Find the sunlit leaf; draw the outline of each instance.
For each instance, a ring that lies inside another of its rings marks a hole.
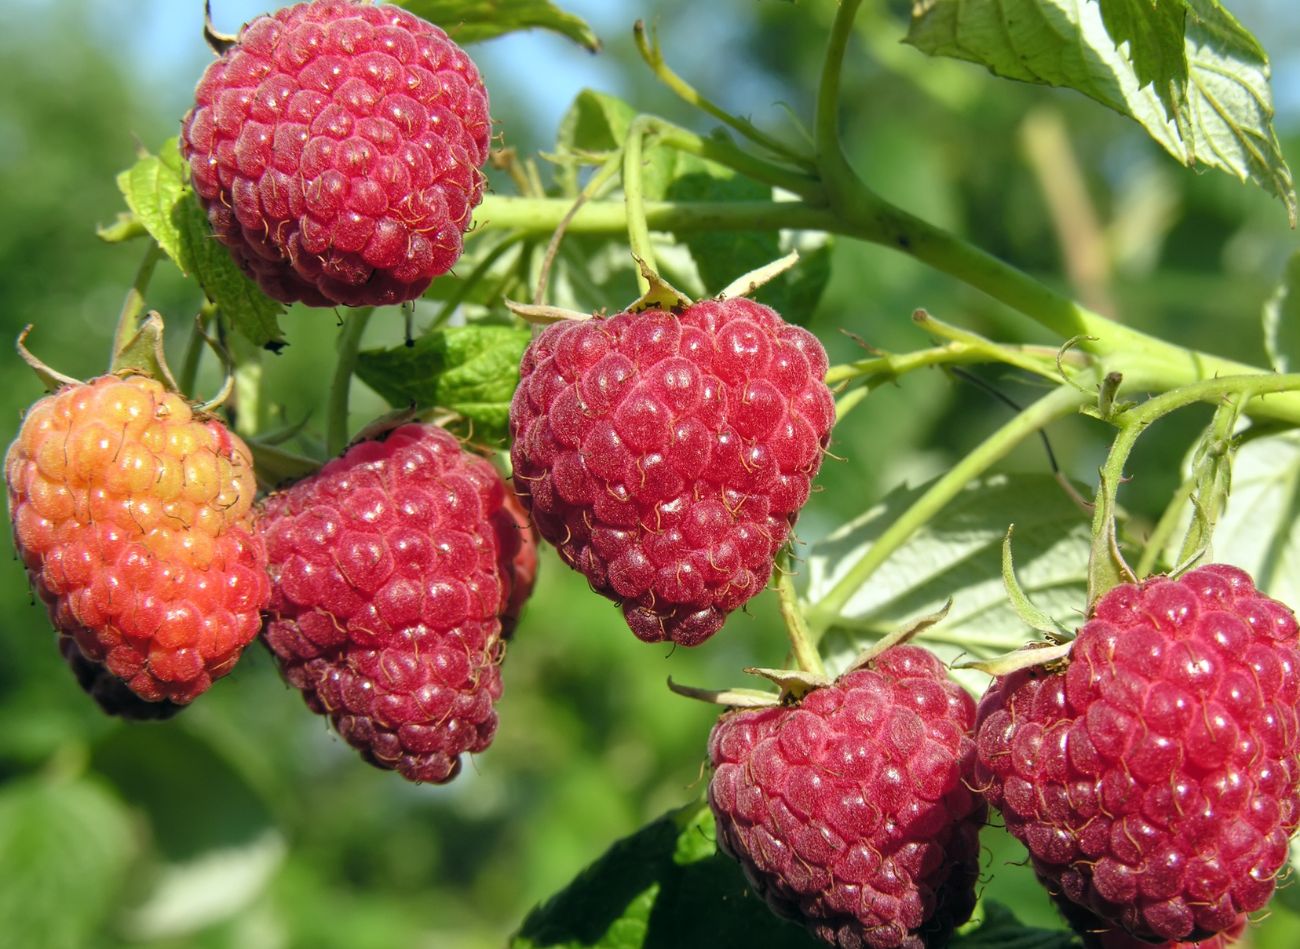
[[[528,330],[493,325],[471,324],[467,326],[438,329],[415,340],[414,345],[361,352],[356,374],[395,407],[439,408],[454,411],[470,423],[475,440],[496,441],[505,439],[510,401],[518,381],[519,362],[531,336]]]
[[[1067,629],[1076,627],[1085,604],[1090,533],[1089,518],[1050,475],[998,475],[976,481],[903,544],[850,599],[823,646],[833,672],[843,669],[869,642],[940,608],[951,597],[953,606],[944,622],[920,634],[919,640],[948,660],[1007,652],[1036,637],[1020,619],[1003,586],[1001,548],[1009,525],[1014,524],[1012,555],[1020,587],[1039,610]],[[808,601],[815,605],[927,486],[893,491],[872,509],[812,547],[808,560]],[[988,680],[970,672],[964,679],[975,687]]]
[[[1189,72],[1186,102],[1172,121],[1156,88],[1144,82],[1108,32],[1099,5],[1075,0],[1008,0],[995,4],[963,0],[917,0],[907,41],[928,54],[948,56],[979,63],[998,75],[1023,81],[1075,89],[1140,123],[1170,154],[1189,167],[1205,166],[1224,170],[1244,181],[1251,181],[1282,200],[1293,226],[1296,220],[1296,198],[1292,177],[1274,132],[1269,60],[1257,40],[1214,0],[1189,0],[1184,40]]]
[[[1165,108],[1167,118],[1176,120],[1177,114],[1186,104],[1189,67],[1184,39],[1187,14],[1186,0],[1099,0],[1103,21],[1110,36],[1117,45],[1128,43],[1128,57],[1133,66],[1139,85],[1151,85]]]
[[[1212,553],[1214,561],[1232,564],[1250,572],[1260,590],[1292,606],[1300,605],[1300,434],[1287,433],[1248,441],[1237,450],[1232,473],[1232,488],[1226,508],[1220,515],[1212,538]]]
[[[195,278],[209,300],[215,304],[232,327],[256,345],[277,348],[284,344],[278,321],[284,307],[265,295],[235,264],[228,250],[213,238],[205,213],[199,205],[188,183],[188,176],[176,139],[165,142],[158,155],[145,155],[118,177],[118,185],[137,222],[144,227],[182,272]]]

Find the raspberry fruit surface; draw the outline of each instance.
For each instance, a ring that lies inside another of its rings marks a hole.
[[[216,419],[196,415],[184,399],[144,376],[104,376],[85,384],[67,386],[37,402],[28,412],[6,459],[6,477],[15,544],[60,636],[73,640],[85,659],[120,680],[143,701],[188,704],[231,668],[261,626],[260,611],[270,597],[264,546],[255,533],[252,506],[256,488],[251,458],[245,444]]]
[[[584,574],[595,590],[619,603],[632,631],[643,640],[695,645],[715,634],[729,614],[763,589],[817,474],[834,419],[833,399],[823,381],[828,359],[818,339],[765,306],[741,298],[697,303],[676,314],[655,309],[552,324],[533,340],[522,359],[520,383],[510,409],[515,489],[526,502],[541,537],[555,545],[564,561]]]
[[[843,949],[941,947],[973,910],[979,865],[978,836],[987,808],[966,782],[973,760],[974,699],[948,677],[940,660],[921,648],[904,645],[885,650],[869,667],[847,673],[830,686],[812,690],[796,705],[730,711],[721,717],[710,735],[709,753],[714,772],[708,789],[721,849],[739,861],[752,887],[778,915],[803,922],[819,938]]]
[[[208,67],[197,87],[194,106],[182,122],[181,149],[190,166],[194,188],[218,239],[230,249],[236,262],[274,299],[318,306],[392,304],[414,299],[460,258],[463,234],[482,195],[491,131],[487,93],[473,61],[439,28],[397,7],[344,0],[315,0],[259,17],[244,26],[235,44]]]
[[[269,552],[273,591],[264,637],[288,682],[300,690],[311,710],[329,717],[339,734],[371,763],[419,782],[445,783],[459,772],[462,753],[484,751],[498,727],[493,703],[501,696],[502,614],[510,604],[514,579],[508,571],[520,543],[517,523],[504,502],[507,487],[488,461],[463,450],[454,436],[432,425],[408,424],[391,431],[383,441],[362,441],[310,477],[264,501],[261,524]],[[503,554],[503,538],[515,545]]]
[[[1230,566],[1209,564],[1175,580],[1163,577],[1115,587],[1101,598],[1075,640],[1064,671],[1020,670],[996,681],[979,704],[977,784],[1002,813],[1008,830],[1026,844],[1039,878],[1057,898],[1071,901],[1106,925],[1147,941],[1197,942],[1231,930],[1241,915],[1261,909],[1272,895],[1300,814],[1300,720],[1300,654],[1295,617],[1286,606],[1257,592],[1248,574]]]
[[[503,504],[512,516],[512,523],[508,524],[502,519],[497,519],[502,573],[509,585],[509,592],[501,616],[503,637],[511,637],[527,600],[530,596],[535,585],[538,568],[538,557],[536,536],[522,503],[514,492],[506,490]]]
[[[113,675],[101,664],[87,659],[71,637],[60,637],[59,642],[60,651],[82,689],[95,700],[105,714],[132,721],[159,721],[169,719],[186,707],[169,701],[148,702],[140,698],[120,679]]]
[[[1224,949],[1235,944],[1247,927],[1247,918],[1243,913],[1226,931],[1197,942],[1169,941],[1157,943],[1138,939],[1121,929],[1112,928],[1081,906],[1058,896],[1053,900],[1074,931],[1079,935],[1085,949]]]

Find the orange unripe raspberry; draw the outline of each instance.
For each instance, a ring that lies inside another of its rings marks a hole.
[[[264,545],[254,532],[252,504],[256,488],[251,457],[245,444],[216,419],[196,413],[183,398],[147,376],[108,376],[63,388],[33,405],[6,456],[5,471],[15,544],[59,634],[73,640],[87,660],[102,665],[146,702],[189,703],[229,670],[260,628],[260,613],[270,597]]]

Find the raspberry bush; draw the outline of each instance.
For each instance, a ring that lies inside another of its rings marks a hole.
[[[1292,946],[1300,936],[1293,835],[1300,818],[1299,564],[1300,378],[1295,238],[1293,40],[1284,16],[1213,0],[881,4],[543,0],[330,0],[145,4],[115,25],[70,0],[48,0],[0,35],[10,79],[0,102],[5,330],[14,336],[5,473],[15,557],[0,600],[0,930],[30,946],[878,947]]]

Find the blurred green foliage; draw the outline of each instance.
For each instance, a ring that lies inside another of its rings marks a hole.
[[[103,718],[70,677],[16,559],[0,573],[0,947],[268,947],[499,947],[532,906],[556,892],[614,841],[701,793],[704,744],[714,711],[668,694],[665,677],[706,686],[742,685],[741,667],[780,664],[785,647],[771,594],[760,597],[696,651],[641,645],[628,634],[617,611],[547,553],[538,591],[509,650],[496,744],[448,787],[415,787],[363,765],[281,681],[259,645],[197,705],[165,725],[126,726]],[[1262,364],[1259,313],[1297,242],[1276,202],[1221,175],[1194,176],[1173,165],[1139,130],[1080,97],[996,80],[974,67],[931,60],[893,44],[903,33],[902,3],[870,6],[845,81],[850,152],[879,193],[1072,292],[1058,233],[1076,221],[1048,208],[1043,189],[1064,165],[1030,166],[1024,149],[1030,116],[1052,115],[1062,122],[1104,253],[1100,288],[1119,318],[1176,341]],[[93,232],[121,209],[113,176],[132,162],[138,141],[155,148],[177,124],[87,29],[84,4],[51,0],[21,30],[0,34],[0,221],[0,337],[34,323],[31,348],[62,371],[85,378],[102,370],[117,309],[143,246],[100,244]],[[636,61],[628,35],[636,15],[657,19],[669,61],[726,107],[797,135],[792,115],[807,119],[832,2],[644,0],[623,3],[628,34],[602,37],[625,98],[706,132],[712,125],[671,98]],[[820,538],[903,482],[916,484],[947,468],[1007,416],[1007,408],[966,384],[933,371],[875,393],[840,429],[799,535]],[[812,326],[838,361],[856,356],[859,342],[897,351],[924,344],[908,316],[916,306],[999,339],[1042,339],[1027,323],[974,292],[886,249],[840,240],[833,245],[829,288],[813,314],[786,314]],[[282,321],[289,348],[266,359],[266,411],[278,420],[319,426],[336,327],[334,315],[295,308]],[[1176,464],[1203,418],[1193,410],[1155,429],[1139,446],[1124,499],[1138,520],[1155,518],[1178,479]],[[986,890],[1031,925],[1058,925],[1015,842],[989,831]],[[554,140],[530,123],[522,87],[539,81],[536,63],[488,72],[502,139],[529,152]],[[1088,482],[1105,451],[1102,427],[1080,418],[1050,432],[1063,469]],[[5,358],[0,399],[6,441],[40,386],[14,356]],[[182,328],[200,302],[167,264],[149,301]],[[1252,945],[1280,949],[1300,940],[1300,918],[1286,889]],[[1046,471],[1042,448],[1030,442],[1003,465],[1007,470]],[[383,400],[357,385],[354,425],[380,413]],[[401,340],[396,314],[367,339],[372,346]],[[993,374],[988,377],[1015,398],[1032,398],[1033,390]],[[1281,129],[1287,153],[1300,156],[1295,127]],[[220,383],[211,365],[199,379],[208,392]],[[556,40],[555,55],[589,55]]]

